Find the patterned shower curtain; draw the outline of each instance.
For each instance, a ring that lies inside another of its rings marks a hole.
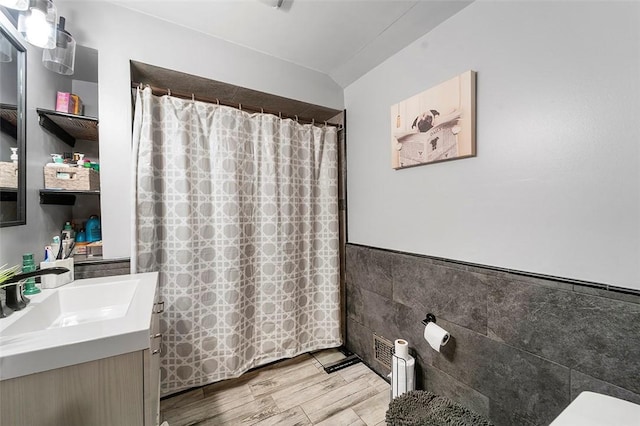
[[[162,393],[166,395],[184,389],[238,376],[253,367],[309,351],[341,345],[340,327],[336,128],[308,125],[266,114],[252,114],[229,107],[166,96],[157,97],[147,88],[137,93],[133,134],[134,184],[135,189],[132,262],[136,272],[160,271],[160,293],[165,302],[165,311],[160,318],[164,350],[161,363]]]

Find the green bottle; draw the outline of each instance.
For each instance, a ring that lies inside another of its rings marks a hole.
[[[27,278],[24,283],[24,289],[23,294],[28,295],[32,295],[40,293],[41,291],[36,285],[35,278]],[[36,267],[34,262],[32,253],[28,253],[23,255],[23,261],[22,272],[32,272],[36,270]]]

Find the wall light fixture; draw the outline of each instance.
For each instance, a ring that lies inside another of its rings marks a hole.
[[[45,68],[60,74],[67,75],[72,75],[74,72],[74,67],[76,47],[76,41],[72,36],[65,28],[65,18],[60,16],[57,31],[56,46],[52,49],[43,49],[42,61]]]

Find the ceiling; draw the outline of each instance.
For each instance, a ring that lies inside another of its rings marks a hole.
[[[328,75],[341,86],[345,87],[394,54],[467,6],[472,1],[452,0],[428,0],[416,1],[394,0],[284,0],[280,8],[272,7],[277,0],[158,0],[153,1],[135,0],[114,0],[112,3],[249,48]]]

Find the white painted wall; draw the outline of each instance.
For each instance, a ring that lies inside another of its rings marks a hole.
[[[56,1],[60,15],[66,16],[68,30],[77,37],[78,43],[99,50],[99,91],[102,231],[105,258],[129,257],[131,242],[131,177],[130,173],[131,119],[130,72],[129,61],[133,60],[192,74],[311,103],[338,109],[343,108],[343,93],[341,88],[326,75],[181,27],[101,1]]]
[[[92,117],[99,117],[98,100],[98,91],[99,87],[97,83],[73,79],[72,82],[72,93],[78,95],[82,101],[84,111],[84,115]]]
[[[76,1],[56,0],[59,13],[67,18],[67,28],[80,44],[99,50],[99,94],[102,227],[105,258],[129,257],[131,242],[131,195],[130,156],[132,115],[131,106],[129,60],[135,60],[282,96],[337,109],[343,109],[343,90],[326,75],[181,27],[102,1]],[[0,264],[11,261],[26,250],[40,250],[50,233],[51,224],[60,221],[42,213],[43,207],[38,204],[37,189],[42,186],[41,160],[29,152],[28,162],[35,164],[28,171],[29,188],[27,208],[29,212],[27,226],[0,229],[3,251],[0,255]],[[45,70],[38,62],[41,50],[28,46],[30,53],[29,74],[29,124],[28,135],[30,148],[44,132],[38,128],[35,107],[50,107],[49,93],[52,89],[44,77],[41,81],[39,76],[53,74]],[[47,206],[47,211],[56,210],[56,206]],[[44,221],[50,226],[40,226]]]
[[[350,242],[508,268],[640,289],[640,2],[511,2],[477,1],[376,68],[345,89],[348,138],[348,217]],[[477,157],[395,171],[390,168],[389,106],[470,69],[477,71]]]

